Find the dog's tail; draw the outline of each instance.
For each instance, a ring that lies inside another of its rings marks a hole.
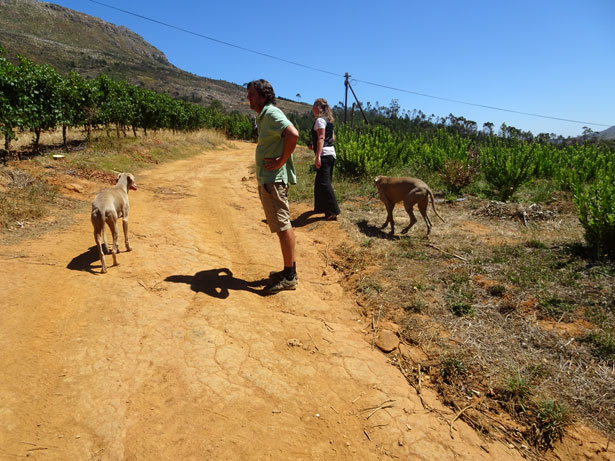
[[[430,196],[432,206],[434,213],[443,221],[441,222],[446,222],[439,214],[436,209],[435,206],[435,201],[434,196],[432,191],[428,188],[429,198]]]

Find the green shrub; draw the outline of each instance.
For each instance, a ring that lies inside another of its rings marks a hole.
[[[512,197],[519,187],[530,180],[535,169],[534,160],[534,155],[535,145],[526,143],[517,142],[507,145],[501,142],[494,142],[489,145],[481,147],[480,156],[480,160],[481,170],[489,184],[492,186],[495,196],[500,200],[505,201]]]
[[[462,357],[458,355],[447,355],[449,356],[442,357],[440,361],[440,374],[444,381],[448,384],[453,384],[453,381],[462,377],[467,374],[467,368],[464,362]]]
[[[503,394],[504,399],[508,401],[512,405],[513,411],[517,412],[518,411],[525,412],[530,404],[529,400],[531,393],[531,386],[527,379],[523,377],[519,371],[515,375],[509,378],[504,387]]]
[[[452,312],[456,315],[460,317],[475,317],[476,311],[474,307],[469,303],[465,301],[458,301],[451,303],[450,308]]]
[[[500,297],[504,295],[506,291],[506,287],[503,285],[498,284],[491,286],[488,290],[489,294],[493,296]]]
[[[441,177],[442,181],[446,186],[448,190],[454,194],[458,194],[469,185],[473,183],[477,176],[479,171],[479,166],[478,151],[470,150],[465,160],[451,159],[445,160]]]
[[[585,238],[588,244],[599,258],[605,256],[615,259],[615,173],[611,167],[611,171],[602,172],[596,182],[589,185],[577,184],[574,199],[580,221],[585,231]]]
[[[585,341],[589,342],[592,348],[593,354],[604,360],[611,361],[615,361],[615,337],[610,331],[598,330],[590,333],[585,337]]]
[[[551,399],[547,399],[539,403],[532,435],[532,440],[537,447],[541,449],[548,449],[553,448],[553,444],[558,438],[560,441],[565,433],[565,426],[570,423],[570,416],[568,408],[564,405],[557,402]]]

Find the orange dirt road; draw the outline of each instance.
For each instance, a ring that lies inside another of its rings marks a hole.
[[[452,439],[449,422],[455,417],[426,389],[424,397],[438,411],[426,412],[415,392],[382,352],[373,349],[351,295],[341,289],[336,272],[327,267],[330,235],[342,236],[337,223],[317,221],[296,229],[299,289],[263,298],[259,280],[282,266],[278,240],[266,228],[251,169],[255,145],[238,142],[235,148],[205,152],[197,157],[161,165],[137,176],[138,191],[131,193],[130,234],[133,251],[126,253],[121,235],[117,267],[107,255],[108,273],[101,276],[86,202],[76,225],[31,241],[0,245],[0,459],[89,460],[245,460],[394,459],[435,460],[522,459],[517,452],[500,443],[487,443],[460,420],[455,421]]]

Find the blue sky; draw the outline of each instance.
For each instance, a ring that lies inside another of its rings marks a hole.
[[[54,3],[127,27],[161,50],[175,66],[201,76],[241,84],[257,78],[265,78],[271,82],[277,95],[310,103],[317,97],[325,97],[333,106],[344,99],[344,73],[350,73],[352,85],[360,101],[387,106],[396,98],[402,109],[443,117],[451,113],[477,122],[480,129],[485,122],[493,122],[496,128],[503,123],[537,134],[543,132],[566,136],[581,135],[584,125],[597,132],[615,125],[615,0],[504,0],[376,1],[285,2],[276,0],[267,2],[184,0],[99,0],[104,4],[169,24],[195,33],[281,59],[274,59],[190,34],[87,0],[58,0]],[[291,61],[317,70],[291,64],[280,60]],[[504,110],[487,109],[476,105],[496,107]],[[514,112],[537,114],[545,117],[523,115]],[[544,117],[574,120],[578,123]]]

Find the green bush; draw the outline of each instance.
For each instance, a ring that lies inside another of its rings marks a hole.
[[[588,244],[594,251],[596,256],[600,258],[604,256],[615,259],[615,174],[612,167],[611,171],[603,172],[594,183],[587,185],[577,184],[574,199],[580,221],[585,231],[585,237]]]
[[[481,169],[486,179],[494,190],[493,192],[498,199],[505,201],[512,197],[519,187],[530,180],[535,170],[535,163],[534,152],[536,148],[535,144],[516,142],[507,145],[502,142],[495,142],[481,147],[480,156]]]
[[[533,429],[532,440],[536,446],[542,449],[546,449],[553,448],[553,444],[558,438],[560,441],[565,433],[565,426],[570,423],[570,416],[568,408],[564,405],[550,399],[539,402],[536,417],[536,421]]]
[[[458,380],[462,378],[467,374],[468,370],[462,356],[458,355],[448,355],[440,358],[440,374],[446,384],[453,384],[455,380]]]
[[[598,330],[587,334],[584,340],[590,343],[594,355],[604,360],[611,361],[615,361],[615,335],[610,331]]]

